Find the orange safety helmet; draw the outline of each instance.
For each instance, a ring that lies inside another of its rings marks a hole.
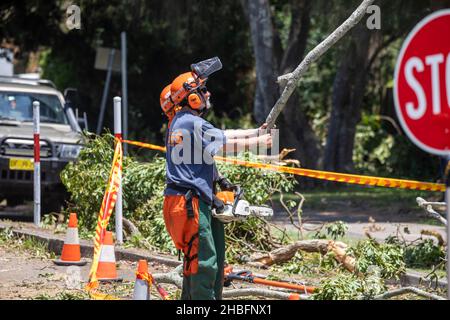
[[[187,102],[189,106],[193,109],[198,110],[203,105],[204,99],[199,91],[203,86],[207,79],[201,80],[196,74],[192,72],[187,72],[182,74],[175,78],[170,87],[171,93],[171,98],[173,103],[179,104],[187,98]]]
[[[171,98],[171,85],[169,84],[163,89],[160,95],[160,104],[163,111],[163,112],[167,114],[172,108],[173,110],[174,104]]]

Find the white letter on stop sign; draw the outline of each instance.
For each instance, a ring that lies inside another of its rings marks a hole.
[[[432,104],[433,114],[441,114],[441,102],[440,89],[439,64],[444,61],[444,54],[436,54],[434,55],[427,56],[425,60],[427,65],[431,66],[432,94]]]
[[[421,60],[417,57],[412,57],[405,63],[405,79],[408,84],[414,91],[417,97],[418,103],[417,107],[414,106],[413,102],[406,102],[406,111],[409,117],[414,120],[420,119],[425,113],[426,109],[426,97],[423,89],[421,85],[414,76],[413,71],[415,69],[419,72],[424,72],[424,66]]]
[[[424,65],[421,59],[417,57],[412,57],[405,63],[405,77],[406,81],[416,95],[418,103],[416,107],[412,101],[406,103],[406,111],[409,117],[414,120],[418,120],[425,114],[427,107],[427,102],[424,90],[421,84],[415,77],[413,71],[424,72]],[[425,57],[425,64],[431,68],[432,114],[437,115],[441,113],[441,103],[440,80],[440,76],[439,67],[442,62],[444,62],[444,54],[433,54]],[[450,109],[450,52],[447,57],[445,71],[446,93],[448,106]]]
[[[446,67],[446,90],[448,107],[450,108],[450,52],[447,56]]]

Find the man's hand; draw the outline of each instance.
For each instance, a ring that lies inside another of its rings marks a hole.
[[[218,184],[221,190],[224,191],[233,191],[236,187],[236,185],[232,184],[229,180],[224,177],[222,177],[222,178],[218,180]]]
[[[263,123],[258,129],[259,131],[263,130],[267,130],[268,126],[268,125],[267,123]],[[274,125],[272,129],[275,129],[276,127],[276,125]]]
[[[271,148],[272,146],[272,135],[269,133],[262,135],[257,137],[257,144],[260,146],[264,146],[268,148]]]
[[[225,209],[225,207],[224,202],[220,199],[214,194],[213,196],[212,203],[212,208],[216,210],[216,213],[223,213]]]
[[[242,151],[248,150],[248,148],[252,148],[258,146],[269,148],[273,147],[272,146],[272,136],[269,132],[261,135],[255,136],[248,138],[227,138],[227,143],[222,147],[223,152],[227,154],[233,153],[235,154]]]
[[[263,123],[258,129],[260,130],[264,130],[267,129],[268,124],[267,123]]]

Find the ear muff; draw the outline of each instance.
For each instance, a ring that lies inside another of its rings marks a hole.
[[[188,96],[188,101],[189,105],[192,109],[196,109],[196,110],[200,108],[202,104],[202,100],[198,94],[194,93],[193,93]]]

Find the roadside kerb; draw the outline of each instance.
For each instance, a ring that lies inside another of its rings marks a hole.
[[[61,253],[64,242],[64,235],[51,234],[51,233],[39,230],[28,229],[23,226],[18,228],[12,224],[2,221],[0,221],[0,230],[11,228],[11,232],[16,236],[20,236],[29,237],[46,245],[48,250],[58,255]],[[147,254],[144,249],[126,248],[126,249],[116,245],[115,248],[116,259],[120,260],[137,261],[142,259],[163,264],[168,266],[175,267],[181,264],[182,262],[172,258],[156,255]],[[81,256],[87,258],[92,258],[94,245],[91,241],[80,239],[80,246]]]

